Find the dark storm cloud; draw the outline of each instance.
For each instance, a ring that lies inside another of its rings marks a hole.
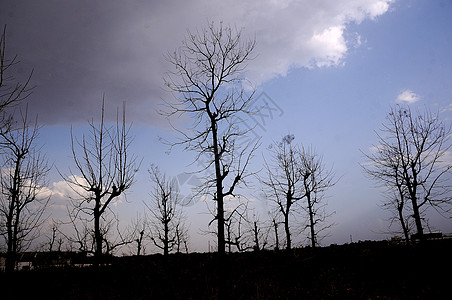
[[[351,22],[360,22],[367,18],[372,19],[386,12],[392,0],[352,0],[330,1],[253,0],[245,1],[236,0],[150,1],[101,1],[3,0],[0,9],[0,21],[8,25],[8,51],[10,55],[18,54],[23,63],[18,68],[22,78],[34,67],[33,82],[37,87],[30,101],[30,109],[39,114],[40,120],[47,124],[73,123],[86,120],[98,115],[102,94],[106,94],[107,107],[112,113],[126,101],[129,120],[157,125],[167,123],[154,112],[162,98],[169,97],[164,93],[162,76],[169,66],[163,58],[164,54],[175,49],[179,45],[188,29],[196,31],[208,21],[222,21],[226,24],[245,29],[245,34],[257,39],[256,59],[248,65],[248,76],[256,85],[278,76],[285,76],[291,68],[308,67],[323,67],[340,65],[347,51],[347,45],[344,35],[345,27]]]
[[[106,101],[110,106],[119,107],[126,101],[129,112],[133,112],[134,119],[153,123],[152,118],[156,117],[152,107],[149,103],[160,101],[161,93],[156,71],[161,67],[162,56],[153,54],[153,29],[150,25],[134,26],[134,14],[140,19],[147,9],[151,15],[153,5],[141,6],[141,11],[135,11],[133,6],[129,6],[124,2],[113,2],[106,5],[104,1],[10,1],[2,5],[0,19],[7,24],[7,51],[10,56],[18,53],[21,64],[17,67],[19,79],[34,68],[33,83],[36,87],[29,105],[31,110],[39,114],[40,120],[48,124],[72,122],[86,119],[98,114],[102,95],[106,92]]]

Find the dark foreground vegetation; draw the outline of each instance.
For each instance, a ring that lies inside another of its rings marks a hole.
[[[436,240],[425,244],[408,247],[387,242],[363,242],[315,249],[307,248],[293,250],[289,253],[268,251],[230,254],[226,256],[222,273],[218,268],[218,257],[215,253],[170,255],[166,258],[160,255],[114,258],[109,266],[78,268],[48,268],[29,271],[21,271],[10,274],[0,273],[0,281],[2,285],[2,299],[218,299],[221,292],[225,299],[316,299],[329,298],[372,299],[443,299],[452,293],[450,284],[452,265],[452,240]]]

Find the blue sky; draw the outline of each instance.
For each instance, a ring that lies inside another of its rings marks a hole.
[[[366,152],[377,141],[374,131],[379,128],[391,106],[395,105],[399,96],[416,100],[410,106],[440,111],[442,118],[450,123],[452,116],[452,59],[452,4],[448,1],[383,0],[341,1],[230,1],[222,2],[197,0],[190,4],[179,4],[174,1],[154,1],[151,5],[138,2],[101,1],[84,3],[41,1],[37,4],[26,1],[5,1],[0,12],[0,20],[8,25],[8,45],[11,52],[19,54],[21,62],[18,78],[34,67],[36,90],[30,100],[30,109],[38,114],[42,123],[41,140],[45,145],[43,149],[59,169],[65,172],[70,165],[70,125],[78,132],[83,132],[87,120],[99,115],[101,93],[106,92],[109,117],[126,100],[128,120],[133,121],[135,138],[134,150],[143,161],[136,183],[127,197],[117,208],[125,223],[141,210],[151,188],[146,169],[155,162],[171,176],[196,170],[190,164],[194,155],[177,148],[167,154],[168,147],[158,142],[160,137],[171,138],[174,133],[163,118],[153,111],[167,95],[162,89],[162,76],[167,67],[161,55],[178,47],[187,29],[195,30],[209,19],[243,27],[245,36],[256,36],[258,57],[249,67],[248,77],[257,85],[257,96],[263,92],[277,104],[282,113],[267,120],[266,126],[255,128],[256,135],[262,136],[262,145],[251,166],[257,170],[262,166],[262,155],[267,156],[266,147],[288,133],[295,134],[295,142],[312,146],[324,156],[325,163],[334,169],[339,182],[327,192],[330,211],[336,212],[330,221],[336,223],[324,244],[349,242],[351,234],[353,240],[382,239],[391,236],[380,233],[387,230],[388,214],[378,206],[383,199],[381,192],[363,173],[359,164],[365,162],[361,151]],[[200,202],[186,210],[191,226],[191,249],[204,252],[208,240],[215,240],[199,234],[209,220],[204,203]],[[63,217],[65,202],[60,178],[55,168],[48,177],[54,194],[53,215]],[[452,221],[431,213],[430,222],[433,229],[452,234]],[[265,210],[267,204],[260,202],[258,184],[250,194],[255,206]],[[302,233],[297,242],[303,244]]]

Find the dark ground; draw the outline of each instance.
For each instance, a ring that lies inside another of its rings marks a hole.
[[[263,252],[238,253],[226,255],[223,272],[219,272],[217,267],[218,257],[212,253],[171,255],[166,259],[160,255],[115,258],[110,266],[95,268],[52,268],[30,271],[16,272],[10,275],[0,273],[0,299],[217,299],[220,292],[227,299],[428,299],[452,299],[452,240],[438,240],[407,248],[402,245],[393,245],[387,242],[365,242],[320,248],[314,252],[311,248],[297,249],[291,253],[267,251]]]

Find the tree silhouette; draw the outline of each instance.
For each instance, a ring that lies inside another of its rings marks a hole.
[[[271,160],[270,164],[265,162],[266,175],[265,179],[260,179],[263,185],[267,195],[271,199],[276,203],[277,209],[283,216],[283,221],[286,238],[286,249],[289,250],[292,248],[292,242],[290,228],[290,217],[292,214],[292,208],[295,202],[303,198],[304,196],[303,175],[300,171],[300,163],[299,148],[292,143],[293,139],[293,135],[286,135],[280,143],[276,143],[271,149]],[[276,229],[276,222],[275,225],[275,231]]]
[[[303,147],[299,153],[300,165],[299,171],[301,174],[303,182],[303,197],[306,202],[302,206],[308,216],[308,221],[306,227],[309,228],[309,238],[311,242],[311,246],[315,248],[319,241],[319,233],[331,227],[331,224],[325,224],[326,219],[331,215],[325,212],[324,192],[335,184],[333,170],[326,170],[324,165],[322,156],[318,155],[312,148],[305,149]]]
[[[247,167],[251,156],[258,144],[240,146],[237,140],[248,132],[239,128],[242,121],[240,117],[248,112],[254,92],[247,94],[243,86],[244,82],[243,73],[254,49],[255,41],[242,39],[241,32],[221,25],[217,27],[211,22],[208,27],[194,34],[189,31],[182,46],[172,54],[168,56],[168,61],[174,66],[174,71],[166,75],[166,84],[176,97],[175,103],[168,103],[169,109],[166,116],[179,117],[186,114],[193,119],[192,127],[185,131],[177,130],[181,136],[180,140],[172,145],[185,145],[185,149],[194,151],[198,153],[196,160],[205,160],[203,171],[209,172],[204,178],[204,185],[200,188],[199,193],[211,195],[217,205],[215,219],[218,225],[218,253],[225,254],[225,222],[224,201],[233,196],[238,185],[245,180]]]
[[[40,152],[40,148],[37,144],[39,129],[36,122],[32,126],[28,121],[27,111],[21,117],[20,126],[14,126],[11,130],[0,133],[1,147],[0,190],[0,233],[4,238],[7,246],[6,253],[6,272],[14,271],[16,256],[19,252],[26,250],[39,233],[39,228],[44,221],[43,214],[49,202],[49,196],[44,195],[44,190],[46,186],[46,176],[50,168],[44,156]]]
[[[451,147],[450,140],[450,127],[441,121],[438,114],[433,114],[428,110],[413,113],[409,107],[397,106],[396,108],[392,108],[387,116],[387,121],[377,135],[379,143],[373,147],[373,153],[365,154],[370,163],[363,165],[364,171],[385,187],[391,196],[385,205],[396,209],[402,227],[407,239],[408,223],[407,215],[411,215],[414,221],[418,237],[423,240],[424,231],[423,222],[423,214],[428,207],[432,207],[439,211],[448,212],[452,201],[450,179],[452,164],[446,158]]]
[[[89,122],[90,132],[88,138],[84,135],[80,140],[74,137],[71,130],[72,148],[72,156],[75,166],[76,173],[69,169],[71,175],[62,176],[77,196],[72,201],[74,206],[70,212],[70,217],[76,231],[77,238],[76,242],[83,251],[93,252],[96,264],[100,264],[103,254],[104,247],[105,253],[109,253],[114,249],[122,245],[133,242],[120,237],[120,242],[109,242],[108,233],[117,222],[116,217],[110,218],[105,217],[113,200],[127,191],[134,182],[134,177],[139,167],[136,157],[130,153],[130,147],[132,140],[130,133],[130,126],[126,126],[125,111],[124,107],[121,122],[118,113],[116,126],[108,128],[104,121],[104,100],[102,106],[100,124],[96,125],[93,121]],[[77,228],[77,220],[82,222],[82,228]],[[92,228],[87,224],[92,222]]]
[[[152,166],[149,170],[152,182],[154,183],[154,189],[151,194],[151,203],[147,204],[145,203],[150,213],[149,224],[150,222],[151,239],[156,247],[162,250],[166,257],[171,251],[175,250],[179,253],[182,244],[187,241],[187,231],[183,221],[184,217],[181,209],[181,205],[177,188],[176,182],[168,178],[165,174],[161,174],[160,170],[156,166]]]

